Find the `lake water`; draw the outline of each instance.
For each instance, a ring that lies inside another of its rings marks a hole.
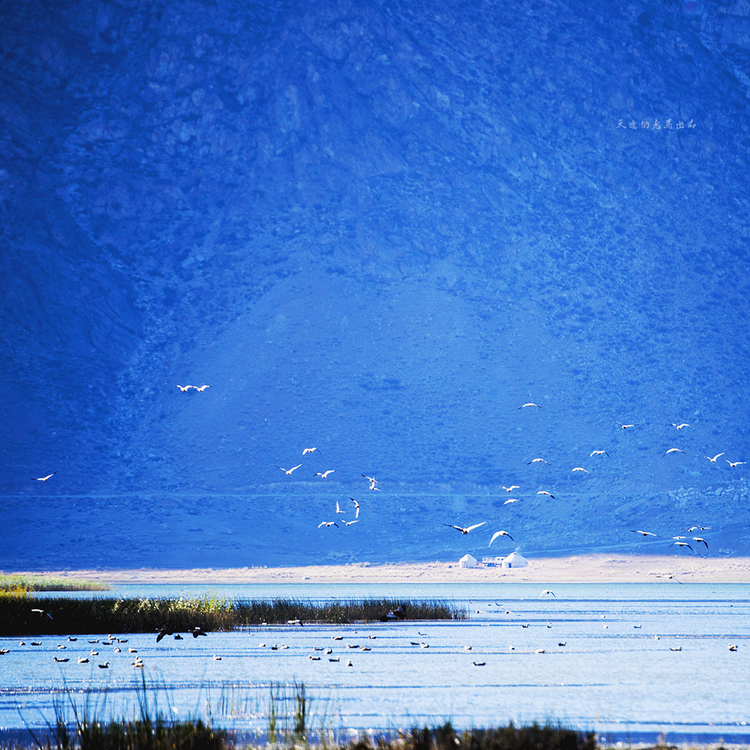
[[[296,598],[310,600],[379,598],[442,599],[465,607],[469,617],[464,621],[379,623],[347,626],[272,626],[156,643],[154,634],[120,635],[127,643],[103,643],[107,635],[79,636],[72,642],[60,637],[0,639],[0,649],[10,649],[0,660],[0,728],[5,736],[29,737],[26,727],[45,727],[58,710],[72,719],[71,702],[103,719],[135,716],[144,694],[151,705],[174,718],[204,716],[215,724],[259,735],[268,729],[272,690],[276,707],[285,716],[294,715],[296,686],[305,685],[309,728],[335,733],[341,740],[354,731],[378,732],[451,721],[458,728],[551,722],[576,729],[595,730],[603,743],[653,742],[661,736],[669,743],[750,743],[750,584],[680,584],[674,581],[662,584],[557,584],[551,595],[539,584],[292,584],[224,586],[123,586],[102,596],[200,596],[205,594],[251,599]],[[132,667],[137,655],[145,667]]]

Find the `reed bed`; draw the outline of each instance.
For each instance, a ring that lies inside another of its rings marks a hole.
[[[343,624],[352,622],[365,623],[378,621],[402,605],[408,620],[442,620],[465,619],[465,610],[441,601],[411,601],[383,599],[357,601],[313,603],[290,599],[263,601],[235,600],[213,596],[198,598],[92,598],[78,599],[59,597],[39,599],[23,596],[0,596],[0,636],[155,632],[163,629],[174,632],[186,632],[198,626],[207,631],[224,631],[265,624],[283,624],[295,622]]]
[[[595,732],[582,732],[557,726],[535,724],[516,728],[512,723],[505,727],[457,731],[449,722],[437,727],[416,727],[373,736],[364,732],[355,739],[341,742],[324,717],[318,730],[310,726],[309,699],[304,683],[272,684],[266,714],[266,728],[252,735],[238,734],[212,726],[212,719],[194,716],[185,720],[167,719],[158,708],[158,685],[148,685],[144,676],[138,688],[138,718],[102,720],[101,715],[107,707],[106,695],[93,705],[91,690],[82,695],[69,689],[55,705],[55,721],[48,725],[46,734],[28,729],[31,742],[0,743],[0,750],[20,750],[34,747],[38,750],[269,750],[442,750],[597,750]]]
[[[49,576],[38,575],[0,574],[0,596],[4,594],[19,595],[32,592],[78,591],[106,591],[110,588],[107,584],[95,581],[75,580]]]
[[[432,750],[597,750],[594,732],[580,732],[559,727],[533,725],[516,728],[512,724],[506,727],[457,731],[449,723],[435,728],[415,728],[391,738],[365,736],[344,744],[312,739],[306,735],[293,732],[287,735],[271,734],[254,742],[235,738],[227,731],[211,727],[200,720],[169,722],[160,716],[153,720],[149,718],[118,722],[81,721],[72,732],[63,724],[54,727],[52,737],[33,744],[0,744],[0,750],[18,750],[35,747],[39,750],[267,750],[272,747],[281,750]]]

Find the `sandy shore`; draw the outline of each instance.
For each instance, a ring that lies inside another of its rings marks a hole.
[[[333,566],[305,566],[301,567],[161,570],[155,569],[51,571],[44,574],[50,576],[106,582],[112,584],[139,583],[194,583],[198,584],[267,583],[365,583],[386,582],[429,583],[523,582],[544,583],[664,582],[671,579],[684,583],[750,583],[750,558],[712,558],[664,556],[594,554],[561,558],[537,558],[529,560],[528,566],[520,568],[484,567],[465,569],[452,562],[376,564],[361,563]]]

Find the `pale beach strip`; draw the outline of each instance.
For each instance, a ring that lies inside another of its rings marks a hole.
[[[597,553],[589,555],[548,558],[530,558],[527,567],[504,568],[499,565],[463,568],[455,561],[377,564],[365,563],[279,567],[165,569],[107,569],[45,571],[43,575],[77,580],[98,581],[112,584],[242,584],[303,583],[493,583],[647,583],[750,583],[750,557],[713,558],[682,555],[618,555]],[[42,575],[37,572],[12,571],[21,575]]]

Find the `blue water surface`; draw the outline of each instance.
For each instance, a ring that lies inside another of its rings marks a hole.
[[[43,728],[61,712],[71,719],[72,703],[103,718],[136,715],[145,695],[151,706],[175,718],[202,716],[217,725],[260,736],[267,732],[272,701],[290,718],[295,713],[295,696],[303,684],[308,703],[308,728],[346,738],[350,733],[388,731],[449,720],[459,728],[547,722],[597,732],[602,743],[654,741],[661,737],[670,742],[750,744],[748,700],[750,684],[750,584],[679,584],[674,581],[662,584],[558,584],[550,588],[537,584],[292,584],[221,586],[121,586],[101,596],[223,596],[239,599],[298,598],[308,600],[380,598],[441,599],[456,604],[468,618],[449,622],[413,621],[343,625],[266,626],[179,640],[168,637],[157,644],[155,634],[117,635],[33,638],[0,639],[0,648],[10,649],[0,660],[0,725],[6,735]]]

